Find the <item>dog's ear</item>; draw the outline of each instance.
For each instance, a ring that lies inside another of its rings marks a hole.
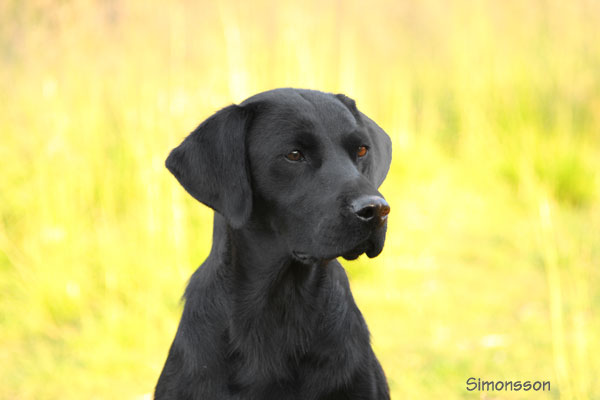
[[[371,147],[369,150],[370,156],[374,160],[369,165],[366,172],[372,182],[378,187],[382,184],[388,172],[391,163],[392,151],[392,145],[391,140],[384,130],[368,117],[357,109],[356,104],[354,100],[342,94],[337,94],[336,97],[348,108],[355,118],[358,124],[366,130],[371,140]]]
[[[201,124],[177,147],[171,151],[166,161],[166,167],[177,179],[184,188],[196,199],[223,215],[233,228],[239,228],[248,220],[252,209],[252,193],[245,146],[246,132],[251,122],[251,112],[243,107],[232,105],[219,111]]]
[[[369,150],[369,153],[373,153],[374,162],[369,165],[368,175],[378,188],[382,184],[389,170],[392,157],[392,143],[390,138],[386,132],[367,116],[361,112],[361,116],[365,127],[371,138],[372,142],[372,146]]]

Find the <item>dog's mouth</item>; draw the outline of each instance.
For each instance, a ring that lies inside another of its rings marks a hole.
[[[362,254],[365,253],[369,258],[373,258],[377,256],[382,252],[384,245],[386,234],[387,226],[388,225],[384,223],[381,227],[372,232],[370,236],[365,240],[361,242],[350,250],[341,254],[342,257],[347,260],[353,260],[357,258]]]
[[[308,264],[324,260],[331,260],[341,256],[342,257],[347,260],[356,260],[360,255],[365,254],[370,258],[373,258],[377,256],[382,252],[385,240],[386,229],[379,229],[374,232],[365,240],[364,240],[350,249],[341,251],[341,252],[324,256],[318,256],[299,251],[293,251],[292,254],[295,259],[301,263]]]
[[[292,254],[293,258],[300,262],[304,264],[312,264],[318,261],[320,259],[303,252],[297,251],[292,251]]]
[[[353,260],[357,259],[361,254],[368,253],[366,254],[372,253],[372,247],[373,247],[370,243],[366,242],[364,242],[357,246],[351,250],[341,255],[344,259],[349,260]]]
[[[380,254],[383,248],[383,242],[380,244],[372,240],[368,240],[360,244],[351,250],[341,255],[344,259],[349,260],[354,260],[360,256],[360,255],[365,254],[370,258],[374,258]]]
[[[303,264],[314,264],[320,261],[327,261],[332,260],[340,256],[347,260],[354,260],[363,254],[371,251],[371,247],[364,244],[362,244],[347,252],[340,255],[330,255],[323,257],[319,257],[313,256],[303,252],[297,251],[293,251],[292,254],[293,258]]]

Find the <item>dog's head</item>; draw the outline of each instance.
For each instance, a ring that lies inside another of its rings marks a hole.
[[[389,206],[377,189],[385,178],[391,161],[391,140],[381,128],[357,109],[354,101],[346,96],[299,89],[278,89],[256,95],[237,105],[226,107],[209,118],[187,137],[167,158],[166,166],[191,195],[224,216],[233,229],[244,229],[252,221],[261,221],[259,225],[271,230],[287,244],[289,252],[299,259],[329,259],[341,256],[351,260],[365,252],[370,258],[379,255],[384,244]]]

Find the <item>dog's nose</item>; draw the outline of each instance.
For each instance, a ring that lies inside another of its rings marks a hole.
[[[366,221],[379,220],[380,223],[386,220],[391,208],[384,198],[377,196],[363,196],[352,202],[351,207],[355,215],[359,217],[359,219]]]

